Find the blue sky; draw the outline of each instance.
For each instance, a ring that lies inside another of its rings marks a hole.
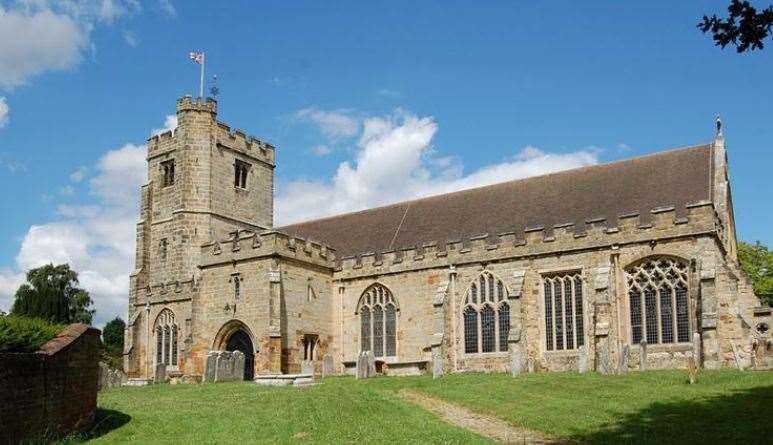
[[[138,183],[143,182],[142,145],[152,130],[170,126],[176,97],[196,91],[199,71],[187,57],[190,50],[206,51],[208,76],[218,74],[220,119],[278,146],[277,193],[279,218],[289,221],[563,168],[608,161],[712,140],[715,114],[720,112],[725,125],[739,238],[773,244],[770,168],[773,163],[773,81],[773,49],[742,55],[718,48],[694,27],[703,13],[723,13],[728,1],[672,2],[567,1],[547,2],[230,2],[93,0],[89,1],[0,1],[0,180],[3,221],[0,231],[0,307],[6,310],[24,269],[50,260],[74,263],[97,301],[100,322],[125,310],[126,275],[131,269]],[[345,197],[335,206],[328,205],[331,196]]]

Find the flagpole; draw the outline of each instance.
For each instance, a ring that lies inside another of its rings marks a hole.
[[[204,73],[205,55],[202,51],[202,57],[200,71],[200,81],[199,98],[203,98]]]

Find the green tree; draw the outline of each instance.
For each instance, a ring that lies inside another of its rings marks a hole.
[[[27,271],[27,282],[21,285],[15,295],[15,300],[10,314],[41,318],[56,323],[63,323],[78,322],[90,324],[96,311],[90,307],[93,303],[88,292],[78,287],[78,274],[67,264],[55,265],[50,264]]]
[[[759,11],[747,1],[732,0],[728,8],[728,17],[723,19],[713,15],[709,17],[704,15],[702,21],[696,26],[704,33],[710,32],[716,45],[723,48],[729,44],[736,47],[736,52],[741,53],[747,51],[760,50],[764,49],[764,41],[773,34],[773,5]]]
[[[124,336],[125,322],[119,317],[116,318],[108,322],[103,329],[103,342],[105,346],[111,353],[116,354],[122,353],[124,344]]]
[[[771,251],[764,245],[758,241],[754,244],[740,242],[738,248],[738,253],[741,266],[744,271],[751,279],[754,287],[755,294],[761,299],[763,303],[773,306],[773,251]]]

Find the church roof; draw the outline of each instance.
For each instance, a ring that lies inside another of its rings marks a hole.
[[[686,215],[686,205],[711,200],[711,144],[671,150],[610,163],[580,168],[418,199],[370,209],[299,223],[277,228],[281,232],[325,243],[336,249],[341,257],[373,252],[381,252],[425,245],[434,242],[458,241],[487,234],[492,236],[513,231],[521,239],[525,230],[543,227],[549,231],[556,225],[575,224],[575,231],[584,231],[585,222],[606,219],[609,227],[616,227],[618,216],[640,214],[640,223],[647,223],[654,208],[675,207],[678,216]]]

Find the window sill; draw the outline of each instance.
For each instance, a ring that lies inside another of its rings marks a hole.
[[[496,352],[491,352],[469,353],[464,353],[464,358],[487,358],[508,357],[510,352],[506,351],[498,351]]]
[[[580,355],[579,349],[566,349],[564,350],[548,350],[544,351],[545,357],[574,357]]]
[[[693,350],[693,342],[686,342],[684,343],[654,344],[647,344],[647,350],[648,354],[650,353],[663,352],[687,352]],[[640,344],[634,344],[630,346],[630,351],[638,351],[642,348]]]

